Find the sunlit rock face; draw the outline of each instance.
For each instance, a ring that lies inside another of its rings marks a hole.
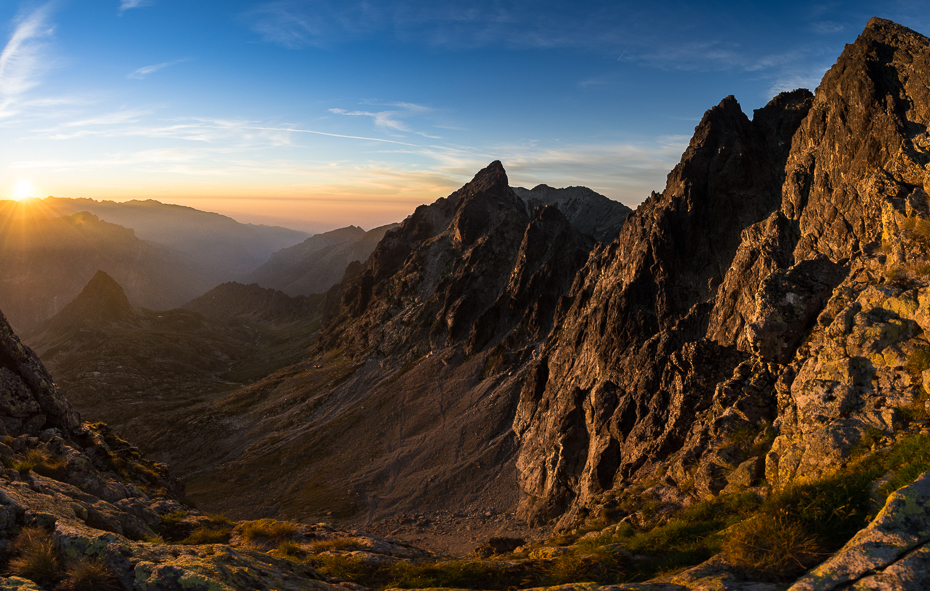
[[[925,129],[930,115],[930,42],[923,36],[888,21],[873,18],[857,41],[845,50],[813,96],[803,89],[778,96],[749,120],[731,97],[707,112],[662,194],[655,194],[628,217],[616,241],[595,251],[579,274],[530,382],[524,389],[514,426],[521,443],[518,465],[525,497],[520,512],[529,520],[572,519],[580,506],[596,504],[601,494],[653,473],[662,473],[668,484],[695,487],[700,494],[714,494],[732,484],[726,476],[749,459],[764,467],[771,484],[820,473],[823,467],[846,456],[869,429],[893,430],[895,405],[910,404],[917,394],[902,360],[924,341],[918,306],[896,306],[891,301],[920,301],[927,281],[916,271],[924,257],[911,228],[927,215],[925,186],[930,140]],[[757,455],[750,459],[732,445],[734,432],[759,432]]]

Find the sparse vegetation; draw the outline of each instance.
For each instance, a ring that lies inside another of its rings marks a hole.
[[[305,553],[301,545],[292,541],[283,541],[278,545],[277,550],[287,557],[296,558],[303,556]]]
[[[914,375],[918,375],[930,368],[930,346],[923,345],[925,346],[918,346],[908,355],[906,367],[909,372]]]
[[[443,586],[500,589],[591,581],[595,582],[640,581],[698,564],[720,552],[752,578],[776,581],[788,580],[821,561],[840,547],[876,515],[874,483],[883,478],[879,500],[930,469],[930,437],[911,436],[886,449],[865,453],[834,473],[815,481],[790,486],[763,499],[751,492],[721,496],[666,515],[662,524],[640,531],[628,523],[619,524],[604,535],[578,542],[579,530],[549,539],[546,545],[570,547],[548,560],[494,562],[486,560],[382,563],[376,565],[345,556],[314,556],[311,561],[324,573],[375,588],[396,587],[402,588]],[[310,546],[314,549],[353,549],[350,545],[333,540],[328,544],[318,543]]]
[[[241,535],[243,539],[250,542],[263,541],[271,541],[279,543],[294,537],[298,531],[298,527],[295,523],[279,521],[271,519],[263,519],[244,523],[239,526]]]
[[[201,526],[193,531],[188,537],[180,541],[181,544],[195,545],[202,544],[209,544],[228,543],[232,531],[232,527],[226,526]]]
[[[726,552],[729,557],[755,575],[773,579],[785,579],[818,562],[827,553],[838,549],[873,518],[876,509],[872,503],[873,483],[888,473],[892,476],[881,486],[882,499],[930,468],[930,437],[912,435],[890,448],[862,456],[831,475],[813,482],[791,486],[768,497],[754,521],[737,527],[727,543]],[[770,530],[769,540],[764,540],[750,529]]]
[[[32,471],[51,478],[60,478],[66,462],[62,459],[54,456],[49,452],[45,450],[37,448],[27,450],[23,455],[23,458],[19,460],[14,460],[10,462],[10,467],[18,471],[22,474],[26,474]]]
[[[913,229],[915,237],[926,245],[930,246],[930,219],[925,218],[916,221]]]
[[[121,588],[109,567],[100,560],[91,558],[77,561],[68,566],[65,579],[58,588],[63,591],[116,591]]]
[[[310,543],[310,547],[317,552],[332,550],[360,550],[364,548],[357,539],[345,537],[338,537],[327,539],[314,541]]]
[[[17,555],[9,561],[9,570],[14,575],[30,579],[40,584],[46,585],[54,582],[61,577],[61,569],[55,545],[51,535],[48,531],[37,527],[25,527],[13,541],[12,548]]]
[[[751,577],[765,579],[787,579],[800,574],[823,559],[824,555],[815,537],[804,530],[800,525],[785,518],[780,518],[767,514],[762,514],[738,524],[730,530],[725,545],[725,552],[730,563],[744,570]]]

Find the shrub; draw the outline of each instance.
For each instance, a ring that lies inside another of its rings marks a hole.
[[[29,579],[41,584],[48,584],[58,579],[60,575],[60,565],[51,534],[43,529],[36,527],[25,527],[13,541],[13,549],[18,555],[9,561],[10,573]]]
[[[118,591],[120,587],[108,566],[98,559],[84,559],[70,564],[67,570],[65,579],[58,588],[65,591]]]
[[[243,538],[247,541],[266,540],[280,542],[291,538],[297,533],[298,528],[295,523],[278,521],[271,519],[262,519],[245,523],[240,526],[240,532]]]
[[[751,576],[771,580],[786,580],[801,574],[819,562],[824,555],[816,538],[795,521],[762,513],[731,528],[724,544],[725,555],[732,564],[748,572]]]
[[[291,557],[298,557],[305,554],[301,545],[293,541],[286,540],[279,544],[277,550],[286,556]]]

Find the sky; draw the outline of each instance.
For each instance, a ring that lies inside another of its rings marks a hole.
[[[733,2],[489,0],[438,3],[433,0],[0,0],[0,198],[57,196],[114,200],[151,199],[223,213],[245,222],[274,224],[314,232],[355,224],[367,228],[404,219],[418,205],[449,194],[493,160],[502,160],[512,186],[586,186],[633,207],[663,186],[704,112],[732,94],[749,116],[779,92],[800,87],[814,88],[848,42],[852,44],[871,16],[887,17],[924,34],[930,33],[930,12],[924,0],[809,2]]]

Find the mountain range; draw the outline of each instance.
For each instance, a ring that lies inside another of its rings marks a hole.
[[[63,553],[102,559],[125,589],[352,587],[528,589],[550,586],[608,591],[930,589],[930,195],[930,39],[892,22],[874,17],[812,92],[802,89],[780,94],[748,117],[732,95],[707,111],[661,193],[653,193],[632,212],[584,188],[511,188],[502,162],[492,162],[459,190],[417,210],[382,236],[367,258],[349,263],[326,294],[296,297],[256,285],[226,284],[164,316],[133,308],[117,277],[100,274],[30,340],[77,385],[103,342],[122,343],[97,361],[137,353],[145,363],[227,357],[215,366],[196,361],[197,379],[216,390],[160,406],[127,389],[111,422],[134,437],[141,451],[168,461],[186,487],[186,502],[223,518],[181,507],[181,485],[105,426],[84,424],[35,356],[0,322],[0,419],[8,435],[3,485],[7,540],[27,525],[42,523]],[[45,476],[18,469],[30,449],[68,461]],[[264,354],[270,366],[223,390],[234,366]],[[113,372],[85,385],[86,408],[105,406]],[[450,562],[409,547],[412,542],[459,555],[482,540],[475,559]],[[261,330],[280,336],[280,347],[240,338]],[[179,546],[173,523],[205,529]],[[273,542],[249,542],[258,522]]]

